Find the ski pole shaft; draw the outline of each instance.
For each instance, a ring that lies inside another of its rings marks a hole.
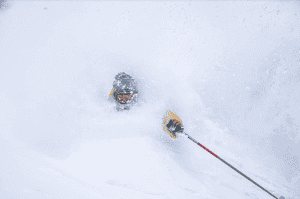
[[[265,189],[254,181],[238,170],[234,167],[218,156],[214,153],[198,142],[190,136],[189,135],[185,133],[185,135],[187,135],[190,140],[191,140],[204,149],[220,160],[224,163],[226,164],[234,170],[240,174],[253,183],[269,194],[273,197],[277,199],[278,199],[278,198]]]

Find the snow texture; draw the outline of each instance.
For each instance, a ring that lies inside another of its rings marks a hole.
[[[300,195],[299,129],[300,123],[300,31],[299,2],[193,2],[134,2],[8,1],[7,9],[0,11],[0,159],[0,199],[64,199],[68,198],[153,199],[237,199],[273,198],[183,135],[174,140],[162,130],[163,115],[170,109],[181,118],[186,132],[210,150],[251,178],[277,197],[283,196],[287,199],[297,199]],[[125,72],[133,77],[139,85],[140,100],[131,110],[119,112],[115,109],[116,104],[108,101],[115,75],[120,72]]]

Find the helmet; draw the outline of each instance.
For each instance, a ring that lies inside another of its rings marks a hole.
[[[134,102],[134,95],[138,93],[136,83],[132,77],[123,72],[119,73],[115,76],[115,80],[113,84],[115,90],[114,94],[115,100],[121,104],[129,104]]]

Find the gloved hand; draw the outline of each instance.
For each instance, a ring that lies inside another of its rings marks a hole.
[[[179,137],[176,136],[176,132],[182,132],[183,130],[183,126],[181,122],[179,120],[175,119],[171,119],[167,125],[166,126],[168,130],[167,132],[170,136],[170,137],[174,139]]]

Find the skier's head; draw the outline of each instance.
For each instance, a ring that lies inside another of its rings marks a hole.
[[[123,72],[120,72],[122,73],[118,73],[115,77],[115,80],[113,85],[115,90],[115,98],[118,103],[123,104],[131,103],[133,96],[133,95],[137,93],[137,88],[133,78],[129,75]]]

